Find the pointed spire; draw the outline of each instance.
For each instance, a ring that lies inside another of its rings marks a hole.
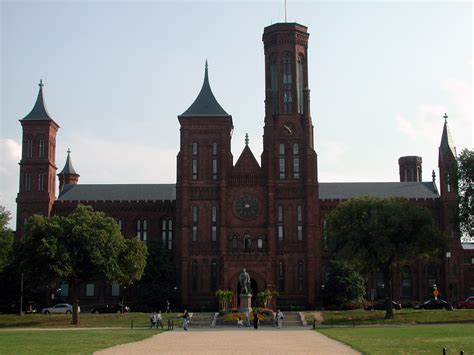
[[[452,157],[456,158],[456,152],[450,130],[449,129],[447,119],[448,117],[446,113],[445,113],[443,117],[445,120],[443,128],[442,136],[440,146],[440,155],[444,155],[445,153],[449,152],[454,156]]]
[[[249,142],[249,138],[248,133],[246,133],[245,138],[245,145],[248,146]]]
[[[67,154],[67,159],[64,167],[60,173],[57,175],[80,175],[78,174],[77,174],[73,167],[70,156],[71,151],[68,147]]]
[[[46,106],[44,102],[43,93],[43,88],[44,84],[41,78],[40,81],[38,85],[39,86],[39,90],[36,102],[33,108],[29,114],[22,119],[24,120],[52,120],[46,108]]]
[[[434,168],[432,171],[432,182],[435,183],[436,178],[436,174]]]
[[[205,72],[203,84],[200,92],[197,97],[193,103],[180,117],[200,116],[203,117],[230,116],[220,105],[213,94],[209,82],[208,67],[208,63],[206,58],[205,67]]]

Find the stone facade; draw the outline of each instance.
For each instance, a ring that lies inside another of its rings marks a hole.
[[[251,276],[254,294],[265,289],[278,290],[278,304],[309,306],[320,304],[327,262],[320,253],[320,243],[327,214],[342,201],[361,195],[404,197],[430,209],[438,226],[450,239],[451,257],[428,261],[416,261],[401,268],[394,278],[394,297],[406,300],[421,300],[429,296],[434,283],[442,290],[450,290],[449,299],[458,300],[472,291],[472,268],[464,267],[465,255],[458,238],[457,227],[453,222],[456,205],[456,192],[452,183],[457,159],[446,121],[439,150],[440,194],[434,182],[423,182],[421,178],[421,158],[414,156],[400,158],[400,183],[319,183],[317,157],[314,147],[314,130],[311,118],[307,52],[309,35],[306,27],[295,23],[278,23],[265,28],[263,35],[265,63],[265,109],[263,147],[260,166],[247,143],[235,164],[231,150],[233,119],[217,102],[210,88],[207,64],[203,86],[194,103],[178,118],[181,128],[176,184],[138,185],[81,185],[68,153],[66,165],[59,175],[60,195],[55,199],[55,138],[58,126],[44,108],[42,86],[34,110],[21,121],[23,129],[23,153],[20,165],[20,187],[18,197],[17,237],[22,238],[24,225],[31,214],[67,214],[79,203],[88,204],[116,218],[125,237],[147,240],[161,240],[166,249],[173,253],[178,273],[175,289],[182,305],[198,307],[216,306],[215,291],[221,289],[239,290],[238,276],[244,266]],[[83,296],[83,302],[108,302],[120,298],[123,290],[112,292],[112,285],[95,282],[95,295]],[[377,297],[383,287],[375,269],[367,284],[368,296]],[[44,188],[34,184],[37,174],[46,174]],[[39,153],[40,145],[47,147],[45,153]],[[31,174],[28,186],[27,174]]]

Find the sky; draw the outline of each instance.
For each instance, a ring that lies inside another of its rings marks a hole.
[[[179,148],[179,125],[177,117],[192,104],[202,86],[205,59],[209,61],[209,77],[212,90],[222,107],[233,116],[234,128],[232,147],[235,164],[244,146],[245,133],[249,134],[251,150],[260,162],[264,119],[264,62],[262,36],[264,26],[285,21],[284,1],[174,1],[4,1],[0,2],[1,33],[0,74],[0,204],[12,212],[11,228],[15,229],[16,207],[15,199],[18,191],[21,130],[19,120],[29,113],[36,100],[39,80],[43,78],[46,106],[51,116],[60,126],[57,138],[56,164],[59,172],[64,165],[69,147],[75,170],[81,175],[78,183],[173,183],[176,178],[176,158]],[[287,21],[306,25],[310,34],[308,56],[311,105],[320,182],[399,181],[398,157],[417,154],[423,158],[423,181],[431,181],[432,169],[438,174],[437,159],[445,112],[458,153],[464,148],[473,149],[473,6],[471,2],[349,1],[298,1],[287,0]]]

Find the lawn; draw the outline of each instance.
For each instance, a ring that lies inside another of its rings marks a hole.
[[[319,329],[319,332],[332,338],[348,344],[364,354],[442,354],[443,347],[447,347],[447,354],[459,354],[462,349],[465,354],[474,354],[474,324],[451,324],[449,325],[431,325],[376,327],[334,328]]]
[[[474,309],[455,309],[454,311],[440,310],[418,310],[410,309],[394,310],[394,320],[384,320],[385,311],[367,311],[360,309],[348,311],[323,311],[322,315],[324,318],[323,325],[355,325],[378,324],[428,324],[451,323],[465,323],[474,322]],[[312,314],[306,313],[306,318],[308,323],[312,323],[313,319]]]
[[[16,355],[25,354],[91,354],[95,351],[107,348],[115,345],[142,340],[160,332],[155,330],[84,330],[80,330],[24,331],[0,331],[0,354],[12,354]]]
[[[132,312],[123,314],[98,314],[82,313],[79,315],[80,321],[80,327],[131,327],[132,321],[134,327],[149,327],[149,313],[140,313]],[[24,316],[12,315],[0,315],[0,328],[25,327],[43,327],[51,328],[58,327],[62,328],[67,327],[75,327],[71,323],[72,319],[72,315],[60,314],[49,315],[37,314],[29,314]],[[175,327],[181,323],[181,314],[175,313],[163,314],[163,323],[166,330],[167,326],[167,320],[172,317]]]

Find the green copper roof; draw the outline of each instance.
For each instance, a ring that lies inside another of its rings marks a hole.
[[[230,116],[220,105],[217,101],[212,92],[209,82],[208,73],[208,67],[206,59],[204,81],[201,90],[199,94],[191,106],[182,114],[178,117],[217,117]]]
[[[447,119],[448,117],[445,112],[444,116],[445,120],[442,135],[440,146],[440,152],[442,153],[450,151],[454,158],[455,156],[456,158],[456,151],[454,145],[453,139],[447,123]]]
[[[67,159],[64,167],[60,173],[57,175],[78,175],[73,167],[70,156],[70,149],[68,149],[67,154]]]
[[[29,114],[22,119],[24,120],[52,120],[47,110],[44,102],[43,93],[42,89],[44,85],[42,81],[43,80],[40,80],[39,87],[40,88],[38,94],[36,102],[33,108]]]

